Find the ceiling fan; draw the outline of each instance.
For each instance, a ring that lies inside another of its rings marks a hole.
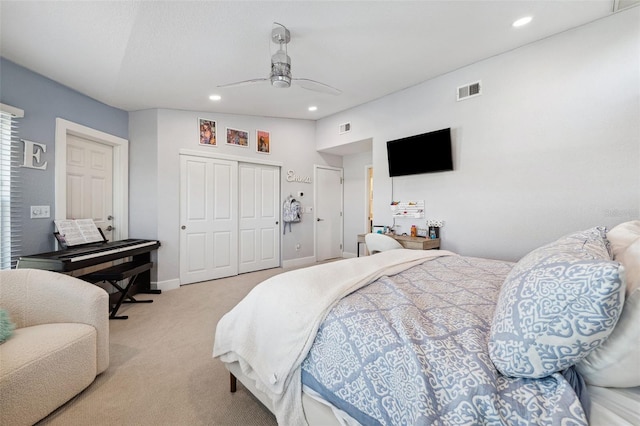
[[[293,83],[305,89],[335,95],[341,94],[341,90],[326,84],[311,79],[303,78],[293,78],[291,74],[291,60],[287,53],[287,45],[290,40],[290,31],[282,24],[274,22],[274,27],[271,34],[271,40],[279,46],[278,50],[271,57],[271,71],[268,77],[253,79],[221,85],[217,87],[227,87],[238,86],[255,83],[268,82],[273,86],[277,88],[289,88]]]

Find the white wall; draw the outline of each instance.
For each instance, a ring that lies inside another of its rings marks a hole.
[[[515,260],[534,248],[563,234],[596,225],[611,226],[640,216],[640,8],[636,7],[584,26],[452,72],[411,88],[319,121],[316,132],[317,149],[326,149],[356,140],[373,138],[374,192],[374,221],[378,224],[392,224],[389,204],[391,200],[425,199],[427,218],[445,219],[445,226],[442,230],[443,247],[462,254]],[[385,141],[446,127],[452,127],[455,171],[389,179]],[[455,100],[456,87],[482,79],[483,96],[459,102]],[[352,132],[346,135],[337,135],[338,124],[352,122]],[[348,225],[344,235],[361,232],[358,226]]]
[[[179,156],[180,150],[187,150],[245,157],[251,159],[261,159],[282,164],[281,195],[283,200],[288,195],[302,191],[305,195],[301,200],[304,206],[310,206],[314,200],[313,183],[286,182],[286,171],[292,168],[298,176],[313,176],[314,164],[342,167],[342,157],[315,152],[315,122],[311,121],[161,109],[130,113],[130,127],[131,163],[141,167],[143,176],[135,180],[131,177],[131,213],[130,234],[145,238],[157,238],[162,244],[157,253],[157,286],[161,289],[177,288],[179,284],[179,242],[180,222],[179,207],[180,165]],[[292,225],[292,232],[287,231],[281,241],[283,261],[308,258],[314,259],[313,215],[304,215],[302,222]],[[217,147],[199,145],[198,118],[215,120],[217,124]],[[225,144],[226,127],[249,131],[250,143],[248,148]],[[267,155],[256,152],[255,129],[271,131],[271,153]],[[300,250],[295,249],[296,244],[300,244]]]

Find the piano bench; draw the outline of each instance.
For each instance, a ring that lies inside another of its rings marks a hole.
[[[93,283],[103,282],[104,281],[108,282],[120,292],[120,297],[110,312],[110,319],[127,319],[129,316],[117,316],[116,314],[122,303],[152,303],[154,300],[138,300],[128,294],[129,291],[139,274],[150,270],[153,266],[153,262],[149,262],[141,264],[130,261],[88,274],[78,277],[81,279]],[[122,280],[130,279],[124,287],[117,283]]]

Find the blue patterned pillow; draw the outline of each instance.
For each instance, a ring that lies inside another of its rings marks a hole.
[[[603,343],[612,331],[621,313],[624,300],[623,268],[616,262],[611,261],[605,236],[606,229],[598,227],[566,236],[554,242],[534,250],[519,261],[506,278],[501,290],[493,320],[489,344],[490,357],[498,370],[508,376],[536,378],[544,377],[574,365]]]

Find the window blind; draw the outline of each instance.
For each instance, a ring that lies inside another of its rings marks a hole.
[[[7,269],[14,268],[20,254],[22,235],[22,188],[20,176],[20,147],[21,143],[18,137],[18,123],[16,119],[23,116],[23,111],[0,103],[0,269]]]

